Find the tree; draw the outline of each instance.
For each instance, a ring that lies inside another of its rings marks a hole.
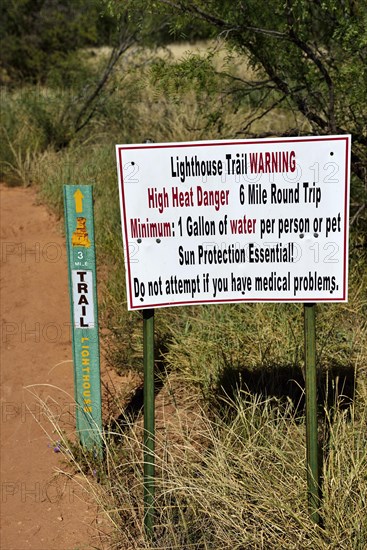
[[[203,21],[211,27],[212,31],[224,39],[227,47],[244,56],[263,79],[256,82],[256,89],[264,92],[260,97],[267,112],[284,104],[300,112],[308,121],[313,132],[317,134],[351,133],[353,137],[352,170],[361,181],[367,181],[367,111],[366,107],[367,87],[367,3],[363,0],[276,0],[268,1],[250,0],[149,0],[144,3],[146,12],[170,14],[173,26],[182,24],[182,17]],[[236,79],[236,91],[241,86],[243,92],[253,89],[255,83]],[[251,120],[238,131],[245,136],[251,134]],[[131,8],[139,9],[139,1],[130,2]],[[109,5],[118,10],[118,2],[108,1]],[[269,104],[270,96],[273,101]]]

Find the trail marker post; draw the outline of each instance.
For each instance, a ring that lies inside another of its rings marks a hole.
[[[255,302],[287,302],[304,304],[304,327],[306,382],[307,479],[310,516],[318,524],[320,503],[317,453],[317,411],[315,333],[315,302],[346,302],[348,298],[348,252],[350,159],[351,139],[348,135],[264,139],[116,145],[123,241],[125,247],[127,302],[128,310],[142,310],[144,318],[145,418],[145,526],[148,533],[152,533],[154,491],[154,417],[153,355],[153,308],[189,305]]]
[[[94,234],[94,220],[92,186],[82,185],[64,185],[64,202],[70,303],[74,370],[74,386],[76,406],[76,428],[81,444],[91,450],[96,449],[99,454],[102,448],[102,427],[99,342],[96,268]]]

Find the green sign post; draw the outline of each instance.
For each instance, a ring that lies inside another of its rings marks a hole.
[[[152,538],[154,530],[155,469],[155,414],[154,391],[154,309],[143,310],[144,369],[144,524],[146,533],[149,538]]]
[[[315,313],[316,305],[312,303],[304,304],[304,338],[305,360],[305,378],[306,386],[305,390],[306,400],[306,436],[307,458],[307,476],[308,498],[309,509],[311,518],[316,524],[320,524],[320,517],[319,513],[320,503],[320,497],[318,457],[318,430],[317,407],[317,381],[316,358],[316,326]]]
[[[71,313],[74,369],[74,381],[76,408],[76,428],[81,443],[88,449],[101,448],[102,444],[102,427],[99,344],[96,269],[94,237],[94,224],[92,186],[82,186],[64,185],[64,198],[69,286]]]

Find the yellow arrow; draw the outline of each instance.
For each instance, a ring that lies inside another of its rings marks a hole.
[[[73,196],[74,196],[75,202],[76,211],[77,213],[81,213],[83,210],[82,201],[84,197],[80,189],[77,189]]]

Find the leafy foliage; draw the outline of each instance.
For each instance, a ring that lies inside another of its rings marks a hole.
[[[75,59],[78,48],[98,43],[102,28],[99,24],[101,5],[98,0],[41,0],[3,0],[2,5],[2,13],[0,23],[0,33],[2,38],[1,77],[2,82],[13,81],[44,82],[50,71],[60,70],[67,76],[69,65]]]
[[[321,2],[309,2],[305,0],[275,0],[271,2],[215,0],[183,0],[179,2],[168,0],[150,0],[147,9],[160,14],[170,16],[179,29],[183,19],[203,21],[225,42],[227,47],[249,62],[259,78],[257,89],[264,92],[260,97],[264,110],[275,109],[282,103],[299,112],[308,120],[312,132],[318,134],[353,133],[353,171],[363,182],[367,177],[367,112],[365,100],[367,93],[367,6],[364,1],[342,2],[335,0],[325,0]],[[234,97],[240,97],[238,90],[241,86],[244,98],[255,84],[235,78],[236,85]],[[252,133],[251,123],[237,129],[245,136]],[[183,72],[176,67],[168,74],[174,79],[180,79]],[[128,2],[131,9],[139,10],[143,6],[138,2]],[[119,9],[119,3],[110,0],[108,4],[116,13]],[[193,70],[194,80],[198,78],[195,64]],[[181,65],[187,68],[189,60],[185,59]],[[206,72],[210,82],[210,70]],[[300,133],[296,127],[292,132]],[[206,79],[203,72],[201,78]]]

